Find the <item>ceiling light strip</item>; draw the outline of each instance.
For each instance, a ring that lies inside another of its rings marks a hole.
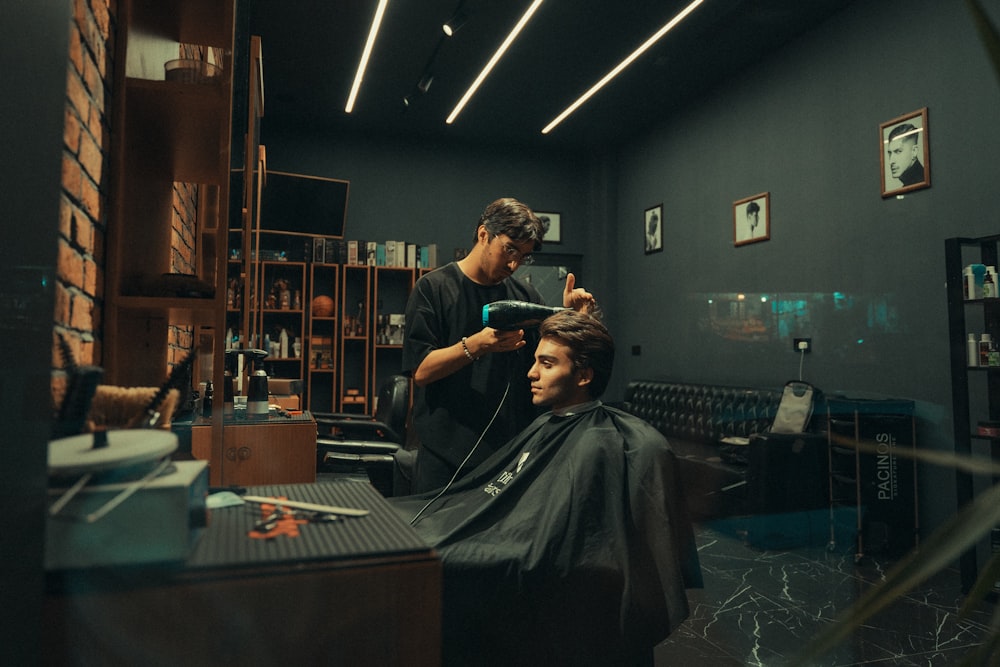
[[[635,60],[684,19],[705,0],[695,0],[661,28],[637,49],[614,68],[584,94],[562,112],[542,130],[542,134],[548,134],[552,130],[619,74]]]
[[[459,114],[500,59],[508,49],[544,0],[534,0],[530,6],[472,84],[460,100],[446,120],[446,124],[451,124]]]
[[[377,35],[389,0],[379,0],[373,20],[348,99],[345,108],[345,113],[351,113],[353,109]]]

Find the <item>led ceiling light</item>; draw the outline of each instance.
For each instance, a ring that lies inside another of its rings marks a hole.
[[[542,134],[548,134],[558,125],[619,74],[641,55],[697,8],[705,0],[694,0],[670,21],[662,27],[648,39],[643,44],[608,73],[585,93],[562,112],[542,130]]]
[[[427,71],[421,78],[418,82],[416,87],[419,92],[426,94],[430,87],[433,81],[433,74]]]
[[[497,50],[452,111],[446,120],[446,124],[451,124],[459,114],[497,63],[529,21],[544,0],[534,0],[530,6]]]
[[[353,109],[365,72],[386,8],[388,4],[388,0],[379,0],[373,20],[363,52],[358,67],[352,87],[345,108],[345,113],[351,113]]]
[[[446,36],[451,37],[466,23],[469,17],[467,13],[460,8],[442,25],[442,31]]]

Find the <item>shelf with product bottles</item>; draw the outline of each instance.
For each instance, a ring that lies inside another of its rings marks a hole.
[[[983,456],[998,461],[1000,457],[995,437],[982,432],[982,428],[1000,420],[1000,359],[993,347],[1000,334],[1000,298],[989,292],[984,296],[982,290],[983,283],[988,284],[986,267],[998,267],[1000,235],[979,237],[954,237],[945,240],[945,259],[947,283],[950,361],[952,385],[952,416],[955,452],[962,456]],[[959,564],[962,586],[965,591],[971,590],[981,568],[993,551],[1000,548],[1000,543],[985,539],[960,557]],[[958,506],[963,507],[996,480],[988,474],[974,474],[964,470],[956,470],[956,493]],[[983,334],[990,336],[984,345]],[[969,267],[983,267],[982,272]]]
[[[337,369],[338,313],[340,265],[332,264],[312,263],[309,268],[308,333],[306,340],[306,404],[310,411],[320,413],[336,412],[337,408],[338,378]]]
[[[415,282],[415,271],[409,268],[385,267],[374,268],[373,289],[373,301],[375,308],[373,319],[372,369],[371,374],[373,388],[380,387],[387,377],[402,372],[402,353],[406,304]]]
[[[259,337],[250,339],[250,346],[265,350],[268,354],[264,361],[264,367],[270,377],[303,379],[303,338],[305,330],[305,311],[302,298],[306,288],[306,264],[302,262],[266,261],[259,262],[261,278],[259,297],[250,299],[258,305],[259,322],[256,328]]]
[[[370,381],[369,366],[371,346],[369,309],[371,297],[371,284],[372,268],[365,265],[343,265],[341,279],[341,297],[338,305],[340,346],[339,351],[340,368],[338,398],[341,412],[370,413],[369,395]]]

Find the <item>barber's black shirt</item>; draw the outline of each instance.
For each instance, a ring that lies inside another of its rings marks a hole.
[[[470,470],[530,423],[539,412],[532,404],[527,373],[532,363],[537,340],[537,329],[525,331],[528,344],[515,352],[487,354],[451,375],[421,388],[415,388],[413,423],[420,445],[448,463],[454,472],[481,436],[482,440],[464,469]],[[464,336],[470,336],[483,329],[482,310],[484,305],[498,300],[509,299],[544,303],[535,287],[511,277],[494,286],[480,285],[467,278],[455,262],[422,276],[416,284],[407,304],[403,356],[403,371],[410,375],[431,351],[456,344]],[[451,479],[449,475],[434,483],[423,479],[420,488],[443,486]]]

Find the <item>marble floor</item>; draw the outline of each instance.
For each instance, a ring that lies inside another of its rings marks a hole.
[[[689,618],[655,651],[655,666],[774,667],[786,664],[807,641],[833,620],[875,581],[879,581],[889,563],[867,554],[855,564],[855,545],[820,539],[807,540],[803,546],[761,547],[731,522],[696,525],[705,588],[688,591],[691,610]],[[857,665],[928,666],[960,665],[972,647],[982,643],[993,609],[988,603],[964,620],[956,614],[963,601],[956,571],[947,571],[902,598],[853,633],[852,638],[812,664],[824,667]]]

